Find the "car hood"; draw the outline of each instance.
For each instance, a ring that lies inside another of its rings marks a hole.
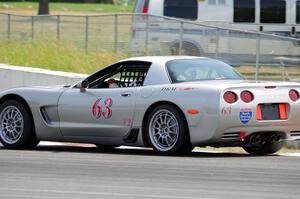
[[[58,85],[54,86],[41,86],[23,87],[13,88],[5,90],[0,92],[0,97],[1,97],[7,94],[16,94],[29,93],[33,94],[38,93],[46,93],[44,92],[51,93],[60,93],[69,88],[70,86],[61,85]]]
[[[47,90],[52,89],[56,89],[69,88],[72,86],[70,85],[56,85],[52,86],[36,86],[28,87],[24,87],[26,90],[26,88],[37,89],[46,89]]]

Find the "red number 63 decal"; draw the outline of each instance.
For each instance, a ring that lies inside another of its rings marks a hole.
[[[112,111],[111,109],[113,102],[112,98],[109,98],[105,99],[99,98],[93,103],[92,110],[92,114],[96,119],[100,119],[102,115],[105,119],[109,119],[112,115]]]

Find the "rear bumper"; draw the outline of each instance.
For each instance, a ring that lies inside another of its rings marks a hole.
[[[262,134],[277,133],[282,134],[282,140],[288,140],[292,141],[296,140],[300,140],[300,125],[287,125],[281,122],[276,124],[270,122],[270,124],[260,125],[250,125],[244,126],[240,125],[236,126],[229,126],[225,128],[217,129],[213,132],[209,133],[208,131],[203,133],[203,129],[192,128],[191,135],[191,143],[194,145],[209,145],[212,143],[216,144],[218,143],[241,142],[242,140],[240,136],[240,133],[244,134],[245,137],[258,133]]]
[[[256,115],[255,108],[252,114],[253,114],[251,118],[246,124],[241,121],[239,111],[226,116],[222,115],[211,117],[202,117],[197,125],[189,127],[190,133],[191,143],[194,145],[208,145],[211,143],[223,143],[237,141],[241,141],[240,137],[240,133],[243,132],[246,137],[258,133],[262,134],[266,133],[280,133],[283,140],[300,140],[300,124],[298,121],[298,117],[300,120],[300,110],[296,111],[294,110],[290,112],[289,116],[286,120],[262,121],[257,120]]]
[[[216,139],[220,141],[220,142],[236,140],[240,140],[240,132],[244,133],[246,137],[256,133],[261,133],[261,134],[273,132],[271,133],[279,133],[283,135],[282,139],[289,140],[299,140],[300,138],[300,126],[296,125],[284,125],[281,123],[273,124],[275,123],[270,123],[270,124],[262,126],[261,125],[257,126],[250,126],[244,127],[246,126],[232,127],[227,129],[223,132],[220,132],[216,133]]]

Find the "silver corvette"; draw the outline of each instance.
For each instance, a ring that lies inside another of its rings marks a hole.
[[[7,90],[0,94],[0,140],[5,147],[18,149],[35,147],[40,140],[92,143],[103,149],[108,149],[122,145],[135,146],[151,146],[157,153],[165,155],[183,154],[191,151],[194,146],[236,146],[243,147],[247,152],[257,155],[270,154],[279,150],[283,146],[283,141],[300,139],[300,84],[288,82],[257,82],[244,80],[242,76],[227,64],[213,59],[197,57],[142,57],[123,60],[109,66],[91,75],[78,84],[69,86],[18,88]]]

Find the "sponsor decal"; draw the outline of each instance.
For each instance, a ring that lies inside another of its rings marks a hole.
[[[221,110],[221,114],[225,116],[226,115],[231,115],[232,111],[232,107],[223,107]]]
[[[187,112],[189,115],[195,115],[200,113],[200,111],[196,109],[188,109]]]
[[[104,99],[102,98],[98,98],[100,99],[95,100],[92,107],[92,116],[93,114],[94,118],[99,119],[102,117],[105,119],[109,119],[112,115],[112,109],[113,102],[112,98],[108,98]]]
[[[176,88],[176,90],[182,91],[186,91],[195,90],[195,88]]]
[[[175,87],[164,87],[166,88],[162,88],[161,91],[186,91],[195,90],[195,88],[187,87],[183,87],[179,88]]]
[[[240,112],[239,117],[242,124],[247,124],[251,119],[253,114],[252,110],[248,108],[243,108],[245,109],[241,109]]]
[[[176,91],[176,87],[164,87],[166,88],[162,88],[161,91]]]

